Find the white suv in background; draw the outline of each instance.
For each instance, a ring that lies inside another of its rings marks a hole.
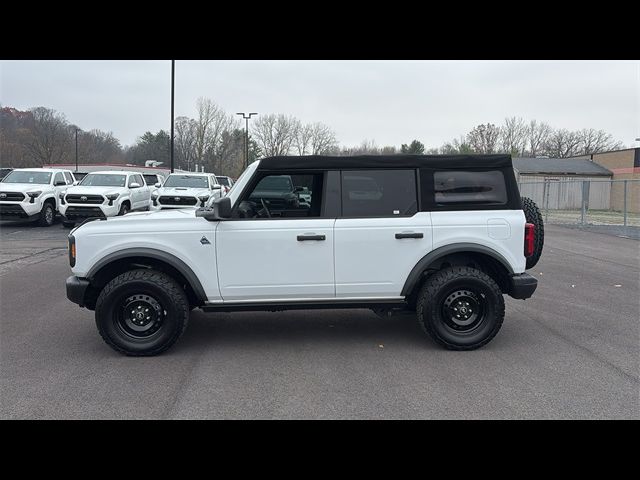
[[[49,226],[53,224],[58,207],[58,198],[75,182],[75,178],[70,170],[38,168],[22,168],[11,171],[0,183],[0,219],[20,219],[37,220],[41,226]]]
[[[72,227],[76,222],[89,218],[103,218],[124,215],[130,211],[141,210],[148,210],[150,195],[150,189],[143,178],[142,174],[129,171],[101,171],[87,174],[79,184],[68,189],[65,194],[59,194],[60,205],[59,209],[63,217],[63,226]]]
[[[195,208],[205,206],[210,199],[222,197],[222,186],[217,182],[215,174],[199,173],[173,173],[168,176],[162,187],[157,189],[151,196],[151,203],[150,208],[153,210],[160,210],[186,208],[192,207]]]

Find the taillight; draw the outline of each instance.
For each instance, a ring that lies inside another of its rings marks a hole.
[[[525,257],[529,257],[533,256],[534,252],[535,227],[535,225],[531,223],[525,223],[524,249],[524,253]]]

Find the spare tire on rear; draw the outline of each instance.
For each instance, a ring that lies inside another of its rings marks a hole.
[[[544,239],[544,225],[542,216],[536,203],[531,199],[527,197],[521,197],[522,204],[522,208],[524,212],[527,223],[531,223],[535,226],[534,245],[534,251],[532,256],[526,259],[526,269],[532,268],[538,263],[543,249]]]

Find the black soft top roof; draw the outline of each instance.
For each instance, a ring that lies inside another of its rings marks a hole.
[[[397,155],[371,155],[349,156],[324,156],[320,155],[302,156],[283,156],[267,157],[260,160],[258,170],[284,170],[315,169],[323,170],[328,169],[355,169],[374,168],[378,169],[391,168],[424,168],[445,169],[472,168],[476,167],[485,168],[497,168],[512,167],[511,155],[499,154],[447,155],[421,155],[399,154]]]

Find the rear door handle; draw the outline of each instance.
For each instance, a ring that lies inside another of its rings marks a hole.
[[[396,233],[395,236],[396,239],[413,238],[422,238],[424,237],[423,233],[415,233],[411,232],[413,233]]]
[[[326,236],[324,235],[298,235],[297,237],[297,241],[322,241],[326,240]]]

